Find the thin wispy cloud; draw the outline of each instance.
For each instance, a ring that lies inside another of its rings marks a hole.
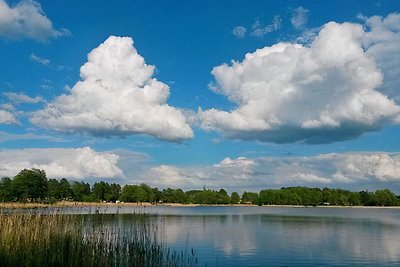
[[[13,103],[18,104],[24,104],[22,103],[31,104],[36,104],[41,102],[45,102],[45,100],[40,96],[31,97],[23,93],[22,93],[7,92],[3,94]]]
[[[258,18],[252,26],[251,29],[252,30],[250,34],[253,36],[260,37],[262,37],[267,34],[275,31],[279,30],[281,26],[281,22],[282,20],[279,15],[275,15],[273,19],[271,24],[264,26],[260,20]]]
[[[63,70],[64,68],[63,66],[54,64],[52,63],[51,62],[49,59],[38,56],[36,54],[32,53],[29,56],[29,58],[30,60],[38,63],[45,66],[50,68],[52,69],[59,70]]]
[[[31,53],[29,57],[30,60],[34,61],[43,65],[48,66],[50,64],[50,60],[48,59],[43,58],[38,56],[33,53]]]
[[[290,20],[294,28],[298,29],[302,29],[306,25],[310,11],[309,10],[305,8],[300,6],[301,7],[296,8],[292,10],[292,15]]]
[[[0,143],[5,142],[12,141],[31,140],[39,140],[55,142],[60,143],[69,142],[69,140],[48,135],[42,135],[33,133],[15,134],[7,133],[9,132],[0,131]]]
[[[277,16],[274,16],[272,21],[269,25],[264,25],[258,17],[253,24],[249,27],[247,27],[240,25],[234,27],[231,33],[239,39],[244,39],[248,33],[251,36],[261,38],[265,36],[266,34],[279,30],[281,27],[281,23],[282,19],[279,15],[275,15]]]
[[[232,32],[232,34],[238,38],[244,38],[247,32],[247,29],[245,27],[241,26],[235,26]]]

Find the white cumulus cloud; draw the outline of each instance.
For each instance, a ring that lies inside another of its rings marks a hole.
[[[332,154],[327,156],[326,160],[332,160],[337,171],[332,177],[345,177],[350,180],[361,179],[368,179],[372,178],[381,181],[400,181],[400,155],[396,153],[391,154],[387,153],[381,153],[378,152],[374,153],[350,153],[341,155],[339,154]]]
[[[360,25],[347,23],[340,24],[331,22],[323,26],[317,37],[310,46],[288,43],[280,43],[248,53],[242,62],[233,61],[232,65],[225,64],[215,67],[212,71],[217,83],[210,88],[215,92],[221,94],[237,105],[235,109],[228,111],[213,109],[198,112],[202,128],[222,132],[226,137],[247,140],[256,140],[280,143],[302,141],[309,143],[326,143],[354,138],[367,131],[374,131],[400,114],[400,107],[390,98],[379,90],[383,83],[384,75],[368,52],[364,51],[363,44],[367,34]]]
[[[116,135],[147,134],[161,139],[175,141],[192,138],[193,132],[181,110],[168,105],[166,102],[170,92],[168,86],[152,77],[155,66],[147,65],[142,57],[137,52],[133,45],[133,40],[128,37],[120,37],[110,36],[105,42],[90,52],[87,63],[82,66],[80,72],[82,80],[76,83],[74,87],[70,90],[70,94],[63,94],[47,105],[45,109],[33,113],[30,120],[34,124],[54,130],[65,132],[86,132],[96,135]]]
[[[152,186],[161,186],[165,188],[170,187],[175,188],[184,187],[192,180],[185,175],[180,169],[174,166],[166,165],[161,165],[152,168],[145,172],[143,176],[144,182]]]
[[[356,185],[365,184],[378,186],[383,182],[396,182],[400,181],[400,153],[374,152],[350,152],[348,153],[335,153],[304,157],[270,158],[256,158],[255,160],[258,164],[259,168],[269,170],[275,184],[289,185],[305,185],[309,184],[313,185],[322,186],[328,184],[335,186],[349,187],[350,184]]]
[[[45,41],[51,38],[55,38],[71,34],[67,29],[57,30],[53,28],[52,22],[50,20],[44,13],[39,3],[31,0],[23,0],[19,2],[14,6],[9,6],[5,0],[0,0],[0,36],[12,40],[25,38],[34,39],[40,41]]]
[[[384,74],[384,78],[382,86],[380,87],[380,91],[392,98],[398,103],[400,103],[400,89],[399,91],[400,83],[400,13],[391,13],[387,17],[375,16],[365,19],[365,26],[368,30],[363,39],[363,44],[366,50],[367,55],[374,59],[378,66]]]
[[[16,117],[11,112],[4,110],[0,110],[0,124],[14,124],[18,123]]]
[[[13,177],[21,170],[25,168],[36,168],[45,170],[49,178],[64,178],[82,179],[91,177],[102,178],[116,178],[124,176],[123,172],[118,165],[119,155],[111,153],[103,153],[97,152],[88,147],[74,149],[64,148],[21,149],[0,150],[0,176],[6,176]]]
[[[229,191],[239,191],[250,190],[257,191],[268,188],[277,188],[291,186],[299,186],[341,188],[353,190],[377,189],[388,188],[399,192],[400,170],[400,154],[383,152],[352,152],[350,153],[338,153],[326,154],[304,157],[261,157],[249,158],[241,157],[234,159],[228,157],[216,164],[203,166],[190,166],[180,167],[168,165],[162,165],[151,168],[140,175],[140,182],[163,188],[167,187],[187,189],[200,189],[204,187],[214,189],[225,188]]]
[[[140,181],[153,186],[164,188],[169,187],[173,188],[192,189],[200,189],[204,186],[207,188],[225,188],[238,190],[238,188],[245,186],[256,187],[261,184],[257,177],[258,175],[256,171],[257,165],[255,161],[242,157],[236,159],[232,159],[228,157],[216,164],[207,166],[194,166],[178,167],[170,165],[161,165],[153,167],[148,170],[143,172],[140,176]]]

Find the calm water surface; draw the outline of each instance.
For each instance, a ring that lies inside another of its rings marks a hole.
[[[145,212],[151,214],[151,222],[160,226],[169,247],[180,250],[186,250],[195,249],[199,262],[199,266],[375,266],[400,266],[400,209],[390,208],[301,208],[279,207],[128,207],[119,208],[100,208],[99,213],[122,213]],[[82,212],[82,208],[69,210],[73,213]]]

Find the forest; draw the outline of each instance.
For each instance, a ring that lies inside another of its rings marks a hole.
[[[299,187],[286,187],[279,189],[265,189],[258,192],[244,192],[240,196],[236,191],[229,194],[225,189],[215,190],[207,189],[182,191],[182,189],[175,189],[169,188],[163,189],[153,188],[145,184],[135,185],[122,185],[102,181],[94,183],[92,186],[88,183],[81,181],[69,181],[64,178],[59,180],[55,179],[47,179],[45,171],[33,168],[34,169],[23,169],[14,178],[4,177],[0,180],[0,202],[31,202],[54,203],[58,201],[95,202],[133,202],[200,204],[208,205],[231,204],[278,205],[293,205],[310,206],[329,205],[352,206],[400,206],[400,198],[388,189],[369,191],[352,192],[348,190],[340,189]]]

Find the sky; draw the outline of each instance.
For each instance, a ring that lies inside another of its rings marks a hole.
[[[202,189],[207,188],[241,192],[290,186],[326,187],[353,190],[372,190],[388,188],[400,194],[400,2],[388,0],[310,1],[124,1],[62,1],[0,0],[0,176],[14,177],[23,168],[39,168],[46,171],[48,178],[64,178],[92,183],[100,180],[125,184],[143,183],[160,188]]]

